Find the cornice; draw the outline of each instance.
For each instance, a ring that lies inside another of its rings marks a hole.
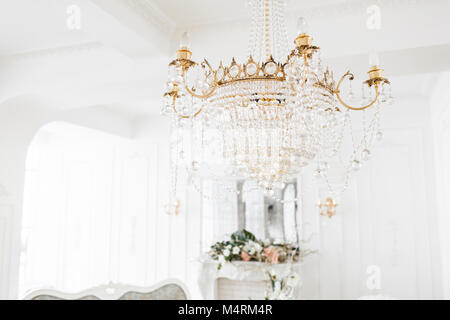
[[[429,3],[429,1],[423,0],[347,0],[347,1],[334,4],[335,5],[329,5],[309,8],[302,10],[302,15],[308,18],[316,18],[332,16],[336,16],[347,15],[356,13],[365,12],[369,6],[374,5],[378,5],[382,9],[388,9],[416,5],[422,3]]]
[[[303,8],[295,6],[297,0],[286,0],[287,4],[287,16],[303,16],[308,19],[317,19],[365,13],[368,7],[372,5],[378,5],[382,9],[390,9],[421,4],[429,4],[431,0],[348,0],[336,3],[319,6],[312,6],[308,8]],[[202,26],[218,24],[243,22],[245,20],[241,18],[224,18],[226,19],[216,21],[206,20],[202,22],[199,21],[182,27],[187,28],[194,26]],[[245,9],[243,4],[241,10]]]
[[[60,57],[70,55],[76,55],[98,50],[105,48],[103,44],[99,42],[90,42],[77,45],[46,49],[33,51],[29,52],[19,53],[3,57],[4,61],[11,62],[27,60],[31,59],[44,58],[49,58]]]
[[[125,3],[135,12],[143,18],[149,23],[157,28],[161,31],[165,33],[173,33],[176,29],[176,23],[171,19],[151,0],[124,0]]]

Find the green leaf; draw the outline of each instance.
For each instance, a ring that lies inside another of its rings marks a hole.
[[[250,232],[244,229],[243,229],[232,234],[231,237],[233,240],[238,241],[243,241],[245,242],[250,240],[251,241],[256,241],[256,237]]]

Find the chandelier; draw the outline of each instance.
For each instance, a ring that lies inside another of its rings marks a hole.
[[[176,57],[169,65],[169,78],[161,114],[171,117],[173,126],[172,149],[172,199],[168,210],[178,210],[180,201],[176,200],[177,172],[182,164],[190,173],[223,179],[227,177],[251,180],[269,196],[273,196],[277,189],[282,189],[299,174],[303,167],[314,164],[316,175],[325,177],[332,159],[341,153],[345,133],[353,128],[352,115],[359,112],[364,114],[361,143],[353,141],[353,146],[345,166],[347,174],[346,183],[350,172],[358,170],[370,156],[372,143],[383,135],[379,130],[380,111],[383,104],[389,104],[393,101],[390,91],[390,82],[384,76],[376,57],[372,58],[367,80],[362,83],[362,98],[356,106],[351,83],[355,77],[349,71],[336,81],[332,72],[322,64],[319,47],[313,44],[313,39],[307,32],[307,24],[303,18],[299,19],[297,36],[292,49],[288,50],[287,32],[284,22],[285,3],[281,0],[251,0],[252,23],[248,56],[244,63],[239,63],[233,58],[230,64],[221,63],[215,70],[206,59],[199,63],[193,61],[187,34],[183,35]],[[344,82],[348,86],[347,95],[343,96]]]

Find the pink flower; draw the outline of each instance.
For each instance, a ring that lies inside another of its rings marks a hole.
[[[273,248],[265,248],[264,251],[268,261],[269,261],[273,264],[278,264],[279,262],[279,253],[276,249],[276,248],[271,247]]]
[[[272,255],[271,259],[271,263],[276,264],[277,264],[280,262],[278,261],[279,257],[279,252],[275,250],[273,254]]]
[[[251,258],[246,252],[242,251],[241,256],[242,260],[247,262],[250,261]]]

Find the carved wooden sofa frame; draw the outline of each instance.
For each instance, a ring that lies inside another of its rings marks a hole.
[[[56,290],[48,289],[37,290],[29,293],[22,300],[189,300],[190,298],[189,292],[186,286],[180,281],[173,279],[169,279],[150,287],[141,287],[119,284],[112,284],[104,285],[88,289],[78,293],[64,293]]]

